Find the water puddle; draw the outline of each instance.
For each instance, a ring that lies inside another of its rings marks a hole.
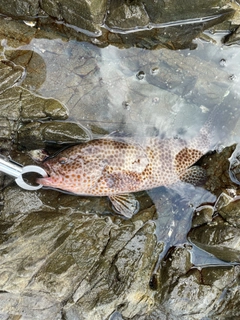
[[[189,141],[198,135],[200,130],[213,112],[214,118],[211,128],[211,143],[210,150],[221,150],[225,147],[238,142],[240,132],[239,117],[240,51],[236,46],[229,47],[222,45],[219,40],[222,34],[216,34],[214,43],[196,39],[197,50],[189,50],[170,51],[165,49],[150,51],[136,48],[122,49],[112,46],[101,49],[87,43],[81,43],[73,41],[65,42],[61,40],[33,39],[30,44],[14,49],[8,46],[7,42],[3,44],[5,55],[26,68],[26,73],[20,85],[41,96],[54,98],[60,101],[68,108],[70,120],[83,126],[91,132],[93,136],[99,136],[103,133],[108,134],[118,132],[123,136],[132,136],[139,140],[147,136],[157,136],[161,138],[169,138],[178,137]],[[157,209],[156,232],[158,241],[164,241],[166,250],[171,246],[185,243],[187,232],[191,226],[191,220],[194,209],[203,203],[213,203],[216,199],[216,195],[200,187],[186,186],[169,189],[163,187],[147,192]],[[238,148],[230,162],[236,164],[235,160],[239,153]]]

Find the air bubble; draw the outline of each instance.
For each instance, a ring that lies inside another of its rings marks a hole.
[[[236,75],[233,74],[229,76],[229,80],[233,81],[236,80],[237,76],[236,78]]]
[[[160,97],[154,97],[152,100],[153,103],[158,103],[160,99],[158,98]]]
[[[226,60],[225,59],[221,59],[219,63],[220,63],[220,66],[225,67],[226,65]]]
[[[143,71],[139,71],[136,75],[137,79],[139,80],[143,80],[145,77],[145,72]]]
[[[122,104],[123,108],[126,110],[130,110],[130,103],[126,101],[125,100]]]
[[[157,67],[151,69],[151,74],[154,75],[158,74],[159,72],[159,68]]]

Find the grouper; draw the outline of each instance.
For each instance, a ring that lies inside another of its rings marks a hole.
[[[179,138],[161,139],[157,137],[149,138],[145,138],[142,142],[136,141],[131,138],[121,139],[109,137],[99,139],[95,139],[68,148],[59,153],[55,157],[50,157],[43,162],[42,166],[48,172],[48,177],[38,179],[38,182],[44,186],[63,190],[74,194],[88,196],[108,196],[117,212],[128,218],[138,211],[138,203],[132,193],[144,190],[147,190],[161,186],[170,186],[182,181],[194,184],[204,180],[205,176],[204,169],[194,165],[209,149],[210,140],[209,125],[209,120],[200,131],[198,135],[189,142]]]

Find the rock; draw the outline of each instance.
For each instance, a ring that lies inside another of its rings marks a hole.
[[[225,148],[219,152],[211,153],[205,156],[199,161],[199,165],[203,167],[206,170],[208,178],[205,184],[205,188],[214,194],[218,196],[224,191],[231,188],[235,189],[235,185],[231,180],[229,176],[229,160],[228,160],[234,151],[236,147],[235,143],[234,145]]]
[[[31,31],[27,31],[23,36],[27,41],[29,33],[33,33],[38,37],[53,37],[53,33],[64,38],[71,38],[88,41],[100,46],[104,46],[111,44],[123,47],[135,46],[150,49],[159,46],[174,49],[193,47],[192,40],[199,36],[203,31],[224,21],[231,19],[235,11],[231,7],[228,0],[222,1],[212,0],[206,4],[201,0],[195,1],[194,6],[190,6],[183,0],[179,1],[173,0],[167,2],[167,4],[163,1],[129,1],[123,0],[119,1],[95,0],[90,3],[86,0],[80,2],[76,1],[67,1],[44,0],[39,3],[32,0],[18,2],[11,0],[6,5],[0,5],[0,13],[9,16],[24,20],[26,25],[32,26]],[[14,42],[16,37],[12,37],[11,42]],[[23,31],[23,25],[19,28]]]
[[[11,314],[15,317],[21,317],[27,319],[38,319],[61,320],[62,318],[61,311],[61,304],[54,299],[47,295],[43,293],[36,294],[30,291],[21,296],[16,293],[4,292],[0,292],[0,315],[1,319],[9,319],[9,314]],[[14,311],[12,310],[14,305]]]
[[[203,219],[202,222],[196,223],[196,214],[193,220],[193,226],[188,235],[189,240],[197,246],[224,261],[235,262],[240,262],[240,252],[239,248],[240,242],[240,232],[239,225],[240,227],[239,208],[239,197],[233,198],[223,192],[218,198],[215,205],[215,216],[211,219],[211,215],[207,215],[207,219]],[[209,206],[207,206],[212,215],[214,208]]]
[[[41,3],[41,7],[50,17],[55,17],[59,20],[82,29],[87,33],[91,34],[91,36],[98,36],[100,31],[100,27],[103,22],[104,18],[107,8],[107,0],[95,0],[90,2],[86,0],[82,1],[66,1],[62,0],[58,1],[50,0],[43,0]]]
[[[228,4],[228,0],[221,1],[211,0],[207,2],[203,0],[198,0],[194,1],[194,5],[191,5],[183,0],[170,0],[166,2],[163,0],[161,0],[156,2],[152,1],[148,1],[144,2],[145,6],[145,10],[146,10],[153,23],[159,23],[168,22],[176,20],[184,20],[190,17],[192,18],[203,17],[219,13],[221,7]],[[219,6],[217,10],[217,5]]]
[[[33,312],[30,304],[42,295],[38,292],[44,292],[44,306],[54,310],[54,315],[61,311],[70,320],[73,314],[78,318],[89,319],[90,315],[93,319],[105,319],[117,308],[127,317],[144,314],[154,306],[154,293],[148,285],[153,267],[162,248],[161,244],[157,245],[154,233],[155,227],[153,223],[148,221],[154,215],[154,209],[150,208],[141,212],[131,221],[124,221],[120,222],[118,218],[96,215],[106,210],[106,200],[102,198],[88,198],[71,196],[47,191],[29,192],[21,190],[17,187],[9,187],[4,190],[4,201],[5,205],[0,223],[0,251],[4,253],[5,259],[1,260],[0,285],[2,292],[10,293],[6,298],[21,300],[30,293],[28,313]],[[4,312],[9,313],[9,308],[5,301],[1,299]],[[34,318],[39,318],[43,310],[35,308]],[[19,314],[26,315],[22,309]]]
[[[157,2],[149,1],[128,1],[124,0],[118,1],[110,1],[109,11],[105,22],[107,26],[116,30],[115,32],[127,30],[135,31],[143,27],[147,28],[150,22],[149,28],[160,25],[166,22],[170,25],[175,21],[183,21],[191,17],[193,19],[221,13],[221,11],[216,9],[216,3],[219,1],[212,0],[207,3],[202,0],[195,1],[194,6],[190,6],[183,0],[178,1],[176,0],[171,0],[166,3],[161,0]],[[221,7],[229,2],[226,0],[221,3]]]
[[[19,52],[8,54],[8,58],[13,60],[1,60],[0,67],[2,70],[1,77],[0,114],[0,126],[1,130],[0,139],[2,149],[10,149],[13,142],[17,142],[28,148],[44,147],[46,142],[54,141],[55,138],[58,143],[87,140],[88,134],[77,124],[55,122],[43,123],[31,121],[48,120],[65,120],[68,116],[68,109],[55,99],[49,98],[43,98],[34,94],[27,90],[17,85],[21,83],[25,69],[23,68],[33,68],[37,60],[38,54],[31,55],[27,52],[22,51],[19,56]],[[27,77],[30,81],[35,81],[35,75],[31,78],[31,71]],[[43,67],[42,71],[45,77],[46,70]],[[36,60],[33,64],[29,63],[29,59],[32,61]],[[16,64],[21,62],[22,66]],[[22,122],[26,122],[25,126]]]
[[[232,45],[234,44],[239,45],[240,43],[240,27],[236,27],[235,30],[228,35],[223,39],[224,44],[228,45]]]
[[[10,140],[12,135],[12,129],[10,124],[8,120],[4,119],[0,119],[0,138],[1,142],[3,140]]]
[[[230,197],[223,193],[224,194],[221,194],[216,205],[216,208],[218,212],[223,218],[226,221],[233,226],[239,228],[240,226],[240,197],[238,196],[234,198]],[[221,199],[225,198],[224,199],[224,200]]]
[[[212,217],[214,212],[214,208],[212,206],[208,205],[204,205],[199,207],[195,210],[195,212],[192,221],[192,226],[193,228],[204,224],[212,221]]]
[[[58,101],[54,99],[47,99],[31,94],[29,91],[22,88],[13,88],[11,94],[12,99],[16,101],[20,100],[21,95],[21,104],[22,106],[20,116],[22,121],[26,122],[27,121],[40,120],[55,119],[62,120],[67,119],[68,115],[67,109]]]
[[[229,174],[232,181],[233,182],[237,185],[239,185],[240,183],[240,154],[239,145],[237,144],[236,143],[236,147],[233,153],[229,159],[229,164],[230,162],[229,169]],[[236,126],[238,126],[240,124],[237,122]]]
[[[86,141],[90,139],[90,135],[86,131],[85,129],[76,123],[51,121],[52,122],[41,123],[39,122],[29,123],[21,127],[18,132],[18,143],[25,148],[29,150],[39,148],[43,148],[47,145],[60,144],[74,144]]]
[[[131,30],[126,31],[120,29],[119,32],[117,28],[108,28],[112,33],[108,35],[108,39],[110,40],[111,44],[122,47],[131,47],[134,45],[139,48],[152,49],[160,48],[162,47],[174,50],[188,48],[195,49],[196,45],[192,43],[193,39],[199,37],[202,32],[207,29],[229,18],[233,15],[234,11],[229,10],[221,14],[213,16],[210,19],[203,23],[201,19],[191,24],[180,23],[178,22],[166,23],[166,25],[163,24],[158,26],[150,23],[143,28],[139,27],[139,29],[136,33],[136,26]]]
[[[2,1],[0,4],[0,12],[5,15],[13,16],[18,17],[34,17],[38,15],[39,11],[39,4],[37,1],[33,0],[24,0],[22,1],[6,1],[8,2]]]
[[[44,82],[46,78],[46,66],[43,58],[37,53],[31,50],[5,50],[4,54],[7,60],[13,64],[18,66],[18,68],[22,67],[24,71],[24,76],[21,80],[21,86],[32,91],[37,89],[41,87]]]
[[[136,30],[142,27],[146,27],[150,21],[145,6],[142,2],[134,3],[135,2],[120,1],[116,2],[115,0],[110,2],[109,12],[105,24],[110,28],[114,28],[123,32],[133,28],[135,25]]]
[[[139,138],[139,133],[160,136],[160,129],[166,129],[166,135],[185,137],[185,127],[195,134],[214,106],[223,111],[212,131],[224,131],[223,124],[227,125],[229,135],[235,138],[239,132],[236,122],[239,101],[236,97],[234,78],[228,64],[236,64],[234,52],[224,68],[225,50],[218,51],[215,46],[196,40],[192,45],[192,40],[204,30],[230,18],[234,11],[220,8],[228,1],[195,1],[195,7],[184,1],[108,1],[111,11],[102,8],[106,1],[79,2],[45,1],[28,10],[39,17],[26,16],[28,21],[22,22],[23,16],[18,16],[19,22],[2,17],[0,29],[2,67],[0,114],[0,147],[8,150],[16,161],[23,164],[33,163],[21,146],[28,149],[58,143],[78,142],[89,138],[88,131],[77,124],[84,123],[97,135],[108,134],[117,129],[131,133]],[[78,197],[52,190],[25,191],[16,186],[14,181],[0,175],[0,253],[0,318],[19,317],[30,319],[125,319],[139,320],[152,319],[176,319],[191,320],[209,318],[232,318],[240,316],[238,286],[239,266],[195,267],[191,260],[190,245],[184,245],[193,208],[201,202],[206,202],[195,213],[190,239],[199,246],[228,261],[239,261],[239,238],[238,199],[222,195],[215,207],[210,205],[214,196],[193,188],[186,195],[177,187],[176,193],[163,188],[155,190],[155,197],[149,198],[146,193],[137,194],[141,211],[130,220],[123,220],[115,214],[106,198]],[[217,195],[230,189],[239,194],[229,176],[229,158],[233,150],[233,146],[202,158],[201,165],[207,169],[209,180],[205,187]],[[110,46],[104,50],[85,43],[70,40],[90,40],[99,46],[105,46],[111,43],[123,48],[133,46],[148,48],[163,47],[174,49],[199,46],[197,51],[119,50]],[[29,1],[12,9],[17,15],[27,12]],[[65,105],[69,107],[72,122],[57,121],[67,119],[68,113]],[[179,246],[171,248],[165,257],[165,253],[172,244]],[[0,8],[7,11],[10,7],[8,3],[5,8]],[[161,269],[157,269],[162,257]],[[77,10],[83,8],[79,16]],[[76,12],[68,11],[76,7]],[[20,150],[16,151],[16,141]]]
[[[24,68],[15,65],[9,61],[5,60],[1,60],[0,63],[0,94],[1,94],[8,88],[12,86],[17,84],[21,80],[23,76]]]
[[[188,272],[192,265],[191,266],[190,257],[190,252],[187,250],[183,248],[171,248],[162,263],[160,274],[160,280],[159,278],[160,286],[161,290],[159,291],[162,298],[167,296],[172,284],[176,283],[179,277],[183,276]]]
[[[198,269],[191,265],[190,256],[187,248],[173,248],[162,263],[161,274],[162,291],[158,296],[158,306],[148,319],[173,319],[180,318],[186,320],[199,320],[205,318],[216,319],[214,318],[225,319],[228,317],[235,317],[239,316],[238,306],[240,299],[238,292],[238,284],[236,280],[240,270],[239,266],[215,267],[210,267]],[[223,298],[219,301],[219,297]]]
[[[29,21],[34,20],[39,16],[41,17],[48,16],[56,18],[58,21],[62,21],[67,24],[71,27],[77,27],[83,29],[78,31],[84,31],[92,36],[94,36],[95,31],[97,36],[104,18],[107,8],[107,0],[100,0],[102,1],[95,0],[90,3],[86,0],[80,2],[78,1],[58,1],[44,0],[39,3],[33,0],[26,0],[24,1],[10,1],[5,4],[0,4],[0,11],[2,14],[18,18],[22,18]]]
[[[0,117],[0,121],[2,129],[2,135],[1,140],[9,140],[13,139],[16,144],[17,140],[16,132],[21,122],[27,122],[35,120],[59,119],[66,119],[68,115],[67,109],[58,101],[54,99],[48,99],[42,98],[33,94],[27,90],[20,87],[13,87],[4,91],[0,96],[0,108],[1,112]],[[24,127],[21,126],[20,132],[24,131]],[[35,142],[28,139],[27,137],[29,143]],[[51,124],[48,129],[51,130]],[[36,126],[41,124],[39,122]]]
[[[125,240],[132,228],[122,229],[121,232],[113,230],[107,249],[104,253],[95,267],[98,272],[86,279],[82,281],[73,298],[74,304],[68,302],[64,309],[69,320],[71,319],[70,314],[77,313],[79,318],[86,319],[93,318],[98,320],[109,317],[117,307],[124,317],[131,318],[137,315],[138,316],[145,314],[151,309],[154,303],[154,292],[148,287],[149,278],[151,275],[151,269],[155,253],[149,261],[148,252],[157,253],[154,249],[155,245],[151,235],[152,231],[152,225],[147,223],[134,234],[130,241],[126,244]],[[131,264],[128,263],[128,256],[131,255]],[[111,257],[113,252],[115,252],[115,258]]]
[[[239,248],[240,242],[240,230],[227,223],[220,219],[216,219],[211,223],[206,224],[208,225],[202,225],[198,227],[191,229],[188,235],[189,240],[197,246],[206,251],[212,254],[219,259],[230,262],[240,262],[240,252]]]
[[[192,40],[200,34],[203,30],[221,22],[234,14],[234,10],[219,11],[215,9],[216,1],[211,1],[214,5],[208,2],[207,5],[201,1],[195,1],[194,7],[189,6],[185,1],[177,1],[173,0],[168,2],[160,1],[155,2],[151,1],[143,1],[131,2],[123,0],[121,2],[111,1],[108,14],[106,15],[105,25],[112,33],[107,37],[114,43],[121,43],[127,45],[135,44],[136,47],[153,48],[159,46],[167,47],[171,49],[177,49],[191,47]],[[207,16],[212,16],[203,23],[199,20]],[[192,19],[193,24],[184,24],[188,19]],[[223,1],[226,3],[229,1]]]

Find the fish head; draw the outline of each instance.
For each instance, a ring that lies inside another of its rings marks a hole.
[[[80,178],[81,170],[82,167],[80,158],[66,150],[60,153],[56,156],[52,158],[50,157],[45,160],[42,164],[42,166],[47,173],[49,177],[41,178],[37,178],[37,183],[41,184],[41,185],[54,188],[58,188],[71,191],[71,190]]]

